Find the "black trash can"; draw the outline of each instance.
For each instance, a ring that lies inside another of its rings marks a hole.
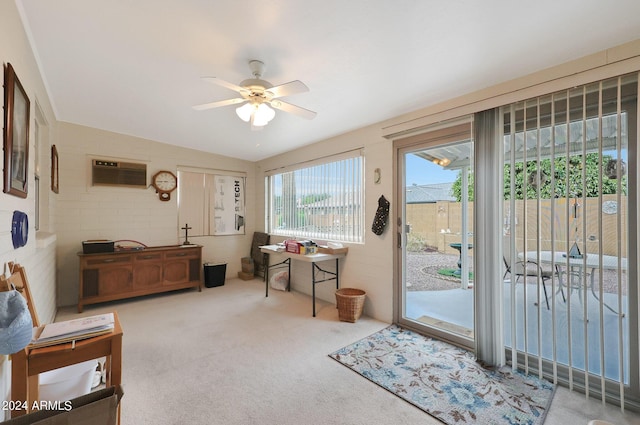
[[[225,282],[226,270],[226,263],[204,263],[204,279],[205,287],[209,288],[214,287],[223,286]]]

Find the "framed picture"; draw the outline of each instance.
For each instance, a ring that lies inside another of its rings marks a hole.
[[[245,234],[245,178],[238,176],[230,176],[214,175],[214,186],[215,190],[212,195],[214,206],[213,210],[214,218],[214,235],[236,235]]]
[[[55,145],[51,145],[51,189],[55,194],[59,193],[59,170],[58,161],[59,161],[57,149]]]
[[[4,165],[4,192],[23,198],[27,198],[28,170],[29,133],[30,111],[30,102],[22,85],[16,75],[12,66],[9,62],[4,69]]]

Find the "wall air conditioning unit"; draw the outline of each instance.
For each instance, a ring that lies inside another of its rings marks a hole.
[[[122,186],[140,188],[147,188],[147,168],[146,164],[94,159],[92,161],[92,186]]]

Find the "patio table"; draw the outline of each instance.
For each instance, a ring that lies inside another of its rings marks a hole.
[[[561,251],[528,251],[526,254],[526,259],[531,261],[544,263],[567,267],[568,271],[567,275],[578,276],[578,281],[581,282],[583,270],[591,270],[586,272],[590,277],[590,281],[591,291],[594,297],[599,301],[599,298],[595,291],[595,269],[601,269],[618,270],[619,266],[621,270],[627,270],[627,258],[608,255],[601,255],[590,253],[585,254],[581,257],[568,257],[566,253]],[[617,314],[619,313],[607,304],[603,303],[613,313]],[[562,279],[559,275],[560,291],[564,285]]]

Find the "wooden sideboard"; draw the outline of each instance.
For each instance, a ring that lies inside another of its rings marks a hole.
[[[202,247],[197,245],[175,245],[169,246],[150,247],[137,251],[118,251],[111,253],[100,253],[90,254],[78,253],[80,264],[78,312],[82,312],[85,305],[193,287],[201,291],[202,271]]]

